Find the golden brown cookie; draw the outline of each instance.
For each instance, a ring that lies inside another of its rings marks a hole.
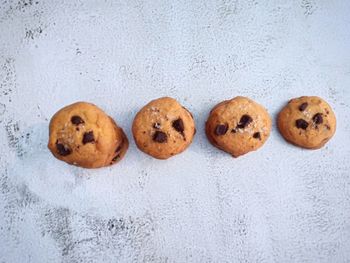
[[[323,146],[334,134],[336,130],[336,117],[330,105],[321,98],[314,96],[302,96],[304,97],[295,98],[289,101],[287,105],[279,113],[277,122],[279,130],[284,138],[291,143],[304,148],[313,149],[317,149]]]
[[[169,97],[163,97],[150,102],[141,109],[137,114],[133,122],[132,129],[133,134],[136,144],[140,150],[158,159],[166,159],[183,151],[191,144],[195,131],[195,124],[191,113],[174,99]]]
[[[271,128],[271,119],[265,108],[248,98],[239,96],[229,100],[223,101],[215,106],[211,111],[208,119],[206,123],[206,134],[209,140],[213,145],[222,150],[229,153],[234,157],[238,157],[251,151],[255,151],[263,145],[269,136]]]
[[[110,165],[119,161],[125,154],[128,148],[128,139],[123,131],[112,119],[96,106],[90,103],[82,102],[77,102],[61,109],[51,118],[49,129],[49,138],[48,147],[55,157],[70,164],[87,168],[96,168]]]

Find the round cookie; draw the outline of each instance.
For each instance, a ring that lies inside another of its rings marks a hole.
[[[268,138],[271,130],[271,119],[266,109],[249,98],[239,96],[229,100],[223,101],[215,106],[211,111],[208,119],[206,123],[206,134],[209,140],[213,145],[222,150],[229,153],[234,157],[238,157],[251,151],[255,151],[263,145]]]
[[[281,111],[278,116],[277,124],[280,132],[285,139],[291,143],[298,146],[309,149],[317,149],[322,147],[334,134],[336,130],[336,118],[334,113],[329,104],[319,97],[313,96],[305,96],[297,98],[291,99],[285,107]]]
[[[183,151],[191,144],[195,131],[195,124],[191,113],[174,99],[169,97],[163,97],[150,102],[141,109],[137,114],[133,122],[132,129],[133,134],[137,147],[142,151],[158,159],[166,159]]]
[[[112,119],[96,106],[92,104],[84,102],[78,102],[60,109],[52,118],[49,127],[49,138],[48,147],[55,157],[70,164],[86,168],[96,168],[110,165],[119,161],[125,154],[128,148],[128,140],[124,132]]]

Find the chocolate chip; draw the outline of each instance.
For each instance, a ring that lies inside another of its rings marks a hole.
[[[329,125],[325,125],[326,129],[329,130],[331,129]]]
[[[153,136],[153,141],[160,143],[164,143],[167,142],[167,137],[166,133],[165,133],[161,131],[156,131]]]
[[[180,133],[183,133],[184,129],[184,124],[182,119],[180,118],[178,119],[174,121],[173,120],[172,126],[174,129]]]
[[[241,129],[246,127],[253,121],[251,117],[248,115],[243,115],[240,120],[239,125],[238,123],[237,128]]]
[[[75,125],[83,124],[84,122],[84,120],[79,116],[75,115],[71,117],[71,122]]]
[[[309,124],[308,123],[308,122],[303,119],[299,119],[297,120],[296,121],[296,126],[297,128],[306,130]]]
[[[228,125],[226,124],[220,124],[216,126],[215,130],[215,134],[219,136],[222,135],[226,134],[226,133],[228,129]]]
[[[307,108],[308,104],[309,103],[305,102],[303,103],[299,106],[299,110],[302,111],[303,111]]]
[[[58,154],[60,154],[62,156],[66,156],[72,153],[72,151],[69,147],[64,145],[65,144],[57,143],[56,144],[56,148],[58,152]]]
[[[82,143],[84,144],[88,143],[92,143],[96,140],[94,140],[94,136],[93,131],[88,131],[90,132],[86,132],[84,133]]]
[[[253,134],[253,138],[258,139],[260,140],[261,138],[260,132],[257,132]]]
[[[318,113],[314,115],[312,119],[315,124],[319,124],[323,123],[323,118],[321,113]]]
[[[76,129],[76,131],[79,131],[80,130],[78,126]]]
[[[162,128],[161,127],[160,123],[157,122],[153,124],[153,128],[158,129]]]
[[[238,131],[236,129],[232,129],[231,131],[232,133],[236,133]]]

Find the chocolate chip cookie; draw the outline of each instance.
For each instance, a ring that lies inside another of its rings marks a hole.
[[[92,104],[84,102],[78,102],[65,107],[58,111],[51,119],[49,129],[49,138],[48,147],[55,157],[70,164],[86,168],[96,168],[110,165],[115,163],[122,159],[128,148],[128,140],[124,132],[112,119],[96,106]]]
[[[322,147],[326,143],[327,143],[334,134],[336,130],[336,117],[330,105],[321,98],[314,96],[305,96],[297,98],[291,99],[285,107],[279,113],[277,122],[279,130],[284,138],[289,142],[300,147],[311,149],[317,149]]]
[[[263,145],[269,136],[271,128],[271,119],[266,109],[249,98],[239,96],[229,100],[223,101],[215,106],[211,111],[208,119],[206,123],[206,134],[209,140],[213,145],[222,150],[229,153],[234,157],[238,157],[251,151],[255,151]]]
[[[195,131],[195,124],[191,113],[174,99],[169,97],[163,97],[150,102],[141,109],[137,114],[133,122],[132,129],[133,134],[137,147],[142,151],[158,159],[166,159],[182,152],[191,144]]]

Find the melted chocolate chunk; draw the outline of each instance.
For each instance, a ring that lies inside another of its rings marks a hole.
[[[312,119],[315,124],[319,124],[323,123],[323,118],[321,113],[318,113],[314,115]]]
[[[246,127],[253,121],[251,117],[248,115],[243,115],[240,120],[240,121],[237,126],[236,128],[242,129]]]
[[[253,138],[258,139],[260,140],[261,138],[260,132],[256,132],[253,134]]]
[[[226,124],[220,124],[216,126],[215,131],[214,131],[216,135],[220,136],[226,134],[226,133],[228,129],[228,125]]]
[[[306,130],[309,124],[308,123],[308,122],[303,119],[299,119],[297,120],[296,121],[296,126],[297,128]]]
[[[57,143],[56,142],[56,147],[58,154],[60,154],[62,156],[66,156],[72,153],[72,151],[69,147],[64,145],[65,144]]]
[[[167,137],[166,133],[165,133],[161,131],[156,131],[153,136],[153,141],[160,143],[164,143],[167,142]]]
[[[72,124],[77,125],[86,123],[84,121],[80,116],[75,115],[71,117],[71,120]]]
[[[93,131],[88,131],[90,132],[86,132],[84,133],[82,143],[84,144],[89,143],[93,143],[95,141]]]
[[[308,103],[306,102],[302,103],[299,107],[299,110],[302,111],[303,111],[308,107]]]
[[[182,134],[183,134],[184,128],[184,124],[182,119],[180,118],[178,119],[174,121],[173,120],[172,126],[175,130]]]

